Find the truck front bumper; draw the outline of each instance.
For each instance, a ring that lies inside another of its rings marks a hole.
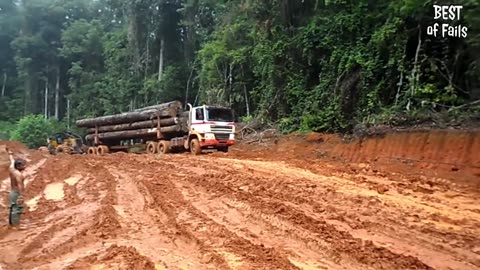
[[[219,147],[230,146],[235,144],[235,141],[233,140],[224,140],[210,139],[206,139],[201,142],[200,141],[200,146],[203,147]]]

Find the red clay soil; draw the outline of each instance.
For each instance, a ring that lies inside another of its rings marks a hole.
[[[313,133],[302,135],[293,135],[279,138],[273,142],[262,144],[248,144],[242,143],[238,150],[234,152],[236,156],[248,158],[265,158],[295,162],[300,159],[316,160],[320,159],[329,161],[336,165],[336,169],[342,171],[346,169],[356,171],[359,164],[363,171],[390,173],[399,173],[407,175],[425,175],[444,178],[462,184],[467,184],[475,188],[480,187],[480,131],[434,130],[431,131],[408,131],[392,133],[381,136],[352,140],[354,141],[344,140],[338,135]]]
[[[105,156],[69,155],[48,156],[31,166],[38,166],[37,170],[29,173],[26,198],[28,210],[23,221],[28,227],[22,232],[0,227],[0,269],[292,269],[462,269],[469,270],[480,269],[480,207],[478,203],[479,190],[469,185],[458,184],[458,179],[477,177],[469,171],[469,163],[478,159],[462,146],[458,146],[458,154],[450,144],[478,146],[478,140],[467,136],[441,135],[433,132],[421,140],[406,134],[345,144],[335,135],[310,134],[306,136],[288,136],[266,144],[239,144],[228,153],[218,153],[195,156],[188,154],[174,154],[163,156],[116,153]],[[433,159],[443,152],[453,157],[438,157],[441,162],[454,163],[458,170],[452,171],[449,167],[432,170],[427,166],[420,170],[421,162],[405,161],[409,159]],[[384,159],[385,155],[404,159]],[[0,205],[2,213],[6,213],[6,205]]]
[[[403,132],[387,134],[381,137],[372,138],[345,144],[337,144],[331,152],[332,156],[340,157],[353,162],[362,162],[381,159],[389,159],[408,160],[423,163],[422,168],[436,169],[441,168],[460,170],[480,176],[480,131],[474,131],[470,132],[453,130],[449,131],[442,130],[440,131],[425,131]]]

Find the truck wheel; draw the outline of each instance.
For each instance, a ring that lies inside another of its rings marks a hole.
[[[109,148],[107,146],[103,145],[99,146],[97,148],[97,153],[98,155],[102,155],[102,156],[109,153]]]
[[[221,152],[227,153],[229,149],[228,146],[223,146],[225,147],[219,147],[217,150]]]
[[[157,149],[158,147],[156,142],[148,142],[147,145],[146,149],[147,153],[152,154],[153,154],[157,153]]]
[[[87,151],[87,154],[92,155],[96,155],[97,153],[97,148],[95,147],[89,147]]]
[[[195,154],[193,155],[197,155],[201,154],[202,148],[201,150],[200,144],[198,139],[192,139],[190,143],[190,149],[191,153]]]
[[[163,140],[158,143],[158,153],[163,154],[167,154],[171,152],[170,146],[170,142],[168,141]]]

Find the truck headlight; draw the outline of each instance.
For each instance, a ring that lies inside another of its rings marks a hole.
[[[233,133],[229,135],[229,140],[235,140],[235,133],[234,135]]]
[[[208,140],[214,140],[215,139],[215,135],[212,133],[206,133],[205,135],[205,139]]]

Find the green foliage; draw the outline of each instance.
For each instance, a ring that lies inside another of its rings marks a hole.
[[[157,91],[157,97],[158,103],[171,101],[172,100],[179,100],[183,101],[185,94],[185,89],[188,78],[188,71],[185,66],[169,65],[164,72],[162,79],[159,83],[159,91]]]
[[[6,0],[0,3],[0,82],[6,93],[0,99],[0,121],[14,122],[25,115],[59,111],[59,119],[65,119],[67,98],[70,102],[72,123],[75,119],[129,111],[139,107],[177,99],[196,104],[213,104],[231,106],[239,116],[250,115],[242,120],[259,119],[265,122],[276,122],[283,132],[310,131],[345,132],[361,121],[390,121],[400,114],[411,115],[424,110],[440,113],[446,109],[480,99],[480,38],[479,3],[475,0],[459,0],[458,4],[464,6],[459,24],[469,27],[467,39],[426,36],[427,26],[434,24],[431,0],[372,1],[366,0],[298,1],[276,0],[254,1],[229,1],[195,0],[177,1],[118,0],[114,1],[47,0],[14,1]],[[54,99],[56,88],[59,92],[59,100]],[[45,97],[49,104],[44,108]]]
[[[247,115],[249,116],[244,116],[239,118],[239,121],[242,123],[248,124],[252,122],[254,119],[255,118],[251,115]]]
[[[278,121],[278,127],[279,131],[283,134],[287,134],[297,130],[298,125],[294,124],[296,123],[295,119],[287,117],[283,118]]]
[[[15,123],[4,121],[0,121],[0,140],[9,140],[15,128]]]
[[[65,125],[57,121],[53,120],[45,120],[43,115],[27,115],[18,121],[15,128],[11,134],[11,140],[20,141],[26,145],[30,148],[37,148],[41,146],[45,146],[49,135],[55,132],[60,132],[65,130]]]

